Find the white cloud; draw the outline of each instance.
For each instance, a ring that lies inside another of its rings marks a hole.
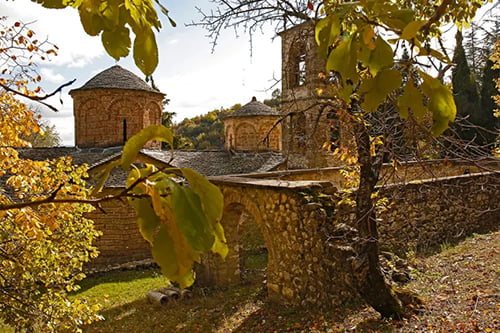
[[[59,73],[56,73],[53,69],[47,68],[43,68],[40,70],[41,76],[42,74],[43,79],[53,83],[58,84],[62,83],[65,79],[63,75]]]
[[[58,56],[51,59],[49,63],[53,65],[75,67],[82,67],[104,54],[103,48],[100,43],[100,39],[89,36],[84,32],[76,9],[70,8],[56,10],[43,8],[42,6],[29,0],[18,0],[14,1],[4,1],[0,2],[0,11],[11,21],[21,21],[25,23],[31,22],[30,26],[40,40],[47,39],[59,47]]]

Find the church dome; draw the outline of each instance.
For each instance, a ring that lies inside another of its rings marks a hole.
[[[241,107],[231,114],[227,116],[227,118],[240,117],[263,116],[279,116],[280,114],[274,109],[258,101],[257,101],[256,97],[253,97],[251,102],[248,103]]]
[[[117,65],[116,65],[101,72],[85,83],[82,87],[75,89],[69,92],[84,90],[107,89],[120,89],[142,91],[160,94],[162,93],[151,87],[143,80],[133,73]]]

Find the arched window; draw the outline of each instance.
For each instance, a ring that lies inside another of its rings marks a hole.
[[[306,84],[307,76],[306,45],[304,41],[304,36],[300,35],[293,41],[290,47],[288,54],[288,60],[285,68],[287,75],[288,83],[288,87],[291,88],[304,85]]]

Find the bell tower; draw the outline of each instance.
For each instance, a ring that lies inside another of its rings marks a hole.
[[[315,21],[311,20],[286,30],[279,34],[282,39],[282,104],[280,111],[284,118],[283,125],[283,151],[288,157],[288,168],[292,169],[301,168],[314,168],[330,166],[339,164],[326,147],[336,145],[340,139],[340,128],[335,111],[332,106],[332,97],[328,95],[329,75],[325,74],[326,60],[319,57],[317,52],[318,48],[315,39]]]

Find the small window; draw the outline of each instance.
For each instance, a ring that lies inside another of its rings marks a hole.
[[[297,56],[295,70],[296,79],[295,80],[295,85],[297,86],[301,86],[305,84],[306,82],[306,57],[305,53],[302,53]]]
[[[123,119],[123,143],[125,144],[127,140],[127,120],[125,119]]]

